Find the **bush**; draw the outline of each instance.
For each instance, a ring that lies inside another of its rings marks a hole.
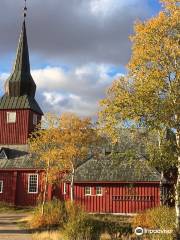
[[[46,202],[44,208],[44,213],[42,216],[42,205],[39,205],[35,208],[32,219],[31,219],[29,224],[30,226],[30,228],[45,228],[49,229],[52,227],[58,226],[62,226],[65,220],[66,215],[65,208],[63,203],[56,199],[54,199],[50,202]]]
[[[65,225],[64,226],[64,235],[65,239],[70,240],[91,240],[91,226],[89,222],[89,217],[87,213],[83,210],[81,206],[68,202],[66,204],[67,217],[67,221]]]
[[[132,233],[132,230],[130,225],[126,226],[123,226],[123,225],[116,222],[107,222],[105,226],[106,226],[106,231],[111,237],[111,239],[120,239],[120,237],[124,236],[122,235],[127,235]]]
[[[111,239],[121,239],[122,236],[126,236],[132,233],[131,227],[129,223],[123,223],[118,220],[120,219],[109,217],[105,217],[103,214],[99,217],[86,213],[81,206],[75,203],[67,202],[65,204],[55,199],[53,201],[45,203],[44,211],[44,215],[42,217],[42,205],[38,205],[35,209],[32,219],[30,221],[30,228],[41,229],[47,229],[49,230],[55,227],[61,227],[61,230],[63,230],[63,239],[72,240],[99,240],[102,234],[106,233],[110,235]]]
[[[135,228],[138,226],[149,229],[171,230],[173,230],[175,229],[175,212],[174,208],[170,208],[165,206],[161,206],[156,208],[150,209],[142,213],[135,216],[132,223],[133,227]],[[173,239],[173,234],[150,234],[153,236],[148,236],[152,238],[151,239],[165,240],[169,240]]]
[[[132,233],[132,229],[130,224],[124,224],[117,221],[112,221],[109,219],[100,219],[102,218],[97,219],[92,216],[90,220],[91,226],[92,226],[92,230],[91,235],[93,240],[97,240],[100,239],[101,234],[107,233],[111,238],[112,239],[121,239],[122,236],[128,236]]]
[[[119,237],[126,235],[131,234],[132,230],[130,224],[125,224],[121,223],[118,221],[111,221],[110,219],[106,219],[102,216],[98,218],[96,216],[85,213],[81,206],[75,204],[69,203],[66,204],[67,218],[67,222],[64,227],[64,234],[67,240],[99,240],[102,233],[106,233],[110,235],[112,240],[113,239],[122,239]]]

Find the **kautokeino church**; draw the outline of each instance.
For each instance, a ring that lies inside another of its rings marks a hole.
[[[4,94],[0,99],[0,201],[9,203],[16,206],[32,206],[37,204],[40,195],[43,189],[43,184],[42,177],[43,169],[37,169],[28,151],[28,136],[35,130],[36,126],[41,120],[43,112],[35,98],[36,90],[36,85],[31,75],[29,57],[28,44],[26,32],[26,23],[24,19],[18,45],[16,57],[13,69],[10,77],[6,80],[4,88]],[[90,159],[78,167],[75,172],[75,180],[74,197],[75,201],[81,204],[88,212],[95,213],[134,213],[160,205],[160,173],[148,166],[144,160],[140,161],[140,174],[134,171],[134,167],[130,166],[124,162],[115,167],[112,160],[107,157],[101,160]],[[64,180],[55,187],[51,186],[48,190],[48,199],[57,198],[65,201],[70,198],[70,181]]]

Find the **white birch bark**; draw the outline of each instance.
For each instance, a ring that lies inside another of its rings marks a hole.
[[[50,166],[50,160],[48,160],[48,164],[46,172],[45,181],[44,192],[43,193],[42,208],[42,215],[44,215],[44,208],[46,200],[47,187],[48,183],[49,168]]]
[[[177,167],[178,173],[176,185],[175,197],[175,201],[176,217],[176,229],[178,237],[177,238],[178,240],[180,236],[180,133],[178,130],[176,133],[176,140],[178,156],[178,163]]]
[[[71,179],[70,190],[70,194],[71,202],[75,201],[74,200],[74,178],[75,170],[73,165],[72,170]]]

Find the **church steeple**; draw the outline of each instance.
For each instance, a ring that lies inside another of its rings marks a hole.
[[[28,45],[26,30],[26,23],[25,21],[27,8],[26,7],[26,0],[25,1],[24,14],[24,18],[22,26],[22,30],[20,35],[14,67],[10,76],[7,80],[5,84],[5,93],[0,99],[0,145],[18,145],[27,144],[29,135],[34,131],[41,120],[43,113],[40,107],[35,98],[36,86],[30,72],[30,67]]]
[[[26,23],[25,21],[27,8],[25,4],[24,11],[24,19],[18,45],[15,63],[14,66],[12,73],[5,83],[5,94],[12,97],[19,97],[25,95],[27,95],[33,97],[35,96],[36,88],[35,82],[34,81],[31,75],[30,70],[29,54],[27,37],[26,28]]]

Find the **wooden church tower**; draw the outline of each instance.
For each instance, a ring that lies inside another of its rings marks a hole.
[[[0,147],[6,146],[17,145],[26,145],[27,143],[28,137],[35,129],[37,125],[40,121],[43,114],[41,109],[35,99],[36,85],[31,75],[30,71],[30,67],[28,45],[27,37],[26,32],[26,28],[25,17],[22,28],[20,36],[19,41],[16,58],[13,70],[10,76],[5,83],[5,93],[0,100]]]

